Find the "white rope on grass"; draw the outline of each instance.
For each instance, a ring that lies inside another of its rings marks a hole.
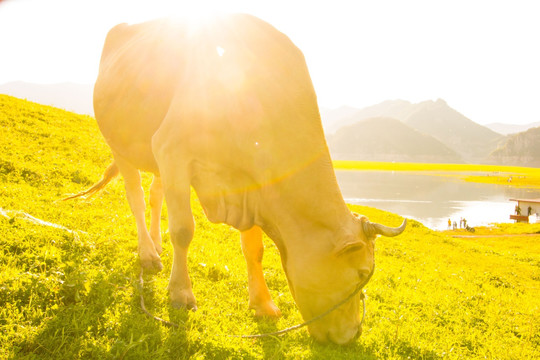
[[[0,207],[0,215],[1,215],[9,220],[16,219],[14,218],[19,218],[29,222],[37,225],[50,227],[58,229],[63,230],[77,237],[79,233],[87,234],[85,232],[78,230],[72,230],[64,226],[43,220],[35,217],[27,213],[22,211],[12,210],[6,210]]]
[[[326,316],[346,303],[359,293],[363,306],[363,314],[361,322],[359,326],[361,330],[363,325],[366,313],[365,295],[361,291],[365,283],[364,283],[357,286],[353,292],[347,297],[326,311],[311,319],[300,324],[289,327],[278,331],[260,334],[244,335],[226,335],[230,337],[245,338],[260,338],[276,336],[280,336],[304,327]],[[179,328],[179,325],[173,322],[167,321],[152,314],[146,309],[143,294],[144,285],[143,276],[143,269],[141,268],[138,285],[140,296],[140,303],[143,313],[150,318],[162,323],[167,326],[172,327]]]

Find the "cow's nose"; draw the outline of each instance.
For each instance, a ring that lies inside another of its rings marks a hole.
[[[360,327],[358,328],[355,336],[353,337],[353,341],[355,341],[361,336],[362,332],[362,327],[358,326]]]
[[[347,345],[352,343],[357,340],[361,333],[361,331],[359,327],[357,327],[355,331],[345,335],[342,334],[341,336],[337,337],[335,336],[331,333],[328,334],[328,340],[329,340],[333,343],[340,345]]]
[[[315,340],[323,344],[328,343],[329,341],[333,341],[329,338],[328,334],[329,335],[327,331],[321,331],[313,329],[309,329],[310,334],[315,338]]]

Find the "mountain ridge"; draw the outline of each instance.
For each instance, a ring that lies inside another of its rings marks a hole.
[[[444,100],[440,99],[435,101],[429,100],[414,104],[404,100],[388,100],[372,106],[361,109],[351,115],[333,121],[325,126],[328,138],[343,128],[367,119],[387,117],[397,119],[411,128],[434,138],[458,154],[461,159],[470,162],[481,162],[488,157],[491,151],[497,147],[498,142],[502,140],[504,136],[476,123],[449,106]],[[352,151],[339,152],[352,154]],[[393,140],[401,141],[399,138]],[[370,129],[363,129],[364,132]]]
[[[469,161],[477,161],[485,159],[497,145],[498,141],[502,140],[503,136],[471,120],[456,110],[452,108],[441,98],[436,101],[428,101],[419,103],[414,111],[403,121],[411,127],[434,137]]]
[[[406,162],[446,162],[459,163],[463,162],[460,155],[430,135],[424,134],[396,119],[387,117],[375,117],[360,121],[354,124],[342,127],[336,133],[327,136],[328,144],[333,158],[343,160],[391,161]]]
[[[491,160],[497,163],[505,165],[518,165],[532,167],[536,167],[540,166],[540,127],[535,127],[523,132],[509,136],[506,141],[500,143],[498,148],[493,151],[490,155]]]
[[[486,124],[485,126],[498,133],[504,135],[510,135],[515,134],[526,131],[532,128],[540,127],[540,121],[535,122],[524,124],[514,124],[498,123],[494,123]]]

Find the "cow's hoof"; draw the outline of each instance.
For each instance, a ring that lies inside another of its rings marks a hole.
[[[142,260],[141,258],[141,266],[145,272],[146,273],[155,273],[160,272],[163,268],[163,266],[159,258],[158,259],[148,260]]]
[[[194,303],[190,303],[186,304],[179,302],[172,302],[172,304],[171,304],[173,308],[181,310],[183,309],[187,310],[194,311],[194,312],[198,310],[197,305]]]
[[[272,318],[276,319],[282,316],[280,309],[270,300],[271,301],[250,306],[250,308],[255,310],[255,317],[260,318]]]
[[[197,310],[196,300],[192,292],[191,288],[187,289],[180,290],[169,284],[170,288],[170,292],[171,306],[177,309],[183,309],[195,311]]]

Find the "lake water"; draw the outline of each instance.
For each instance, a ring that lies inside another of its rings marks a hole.
[[[488,225],[492,223],[503,223],[514,222],[508,218],[514,212],[515,202],[508,200],[512,198],[540,198],[540,190],[516,188],[504,185],[472,183],[455,178],[406,172],[374,171],[336,171],[337,179],[346,202],[353,204],[369,206],[392,212],[419,221],[429,228],[440,230],[446,229],[449,218],[459,224],[460,218],[465,218],[470,226]]]

